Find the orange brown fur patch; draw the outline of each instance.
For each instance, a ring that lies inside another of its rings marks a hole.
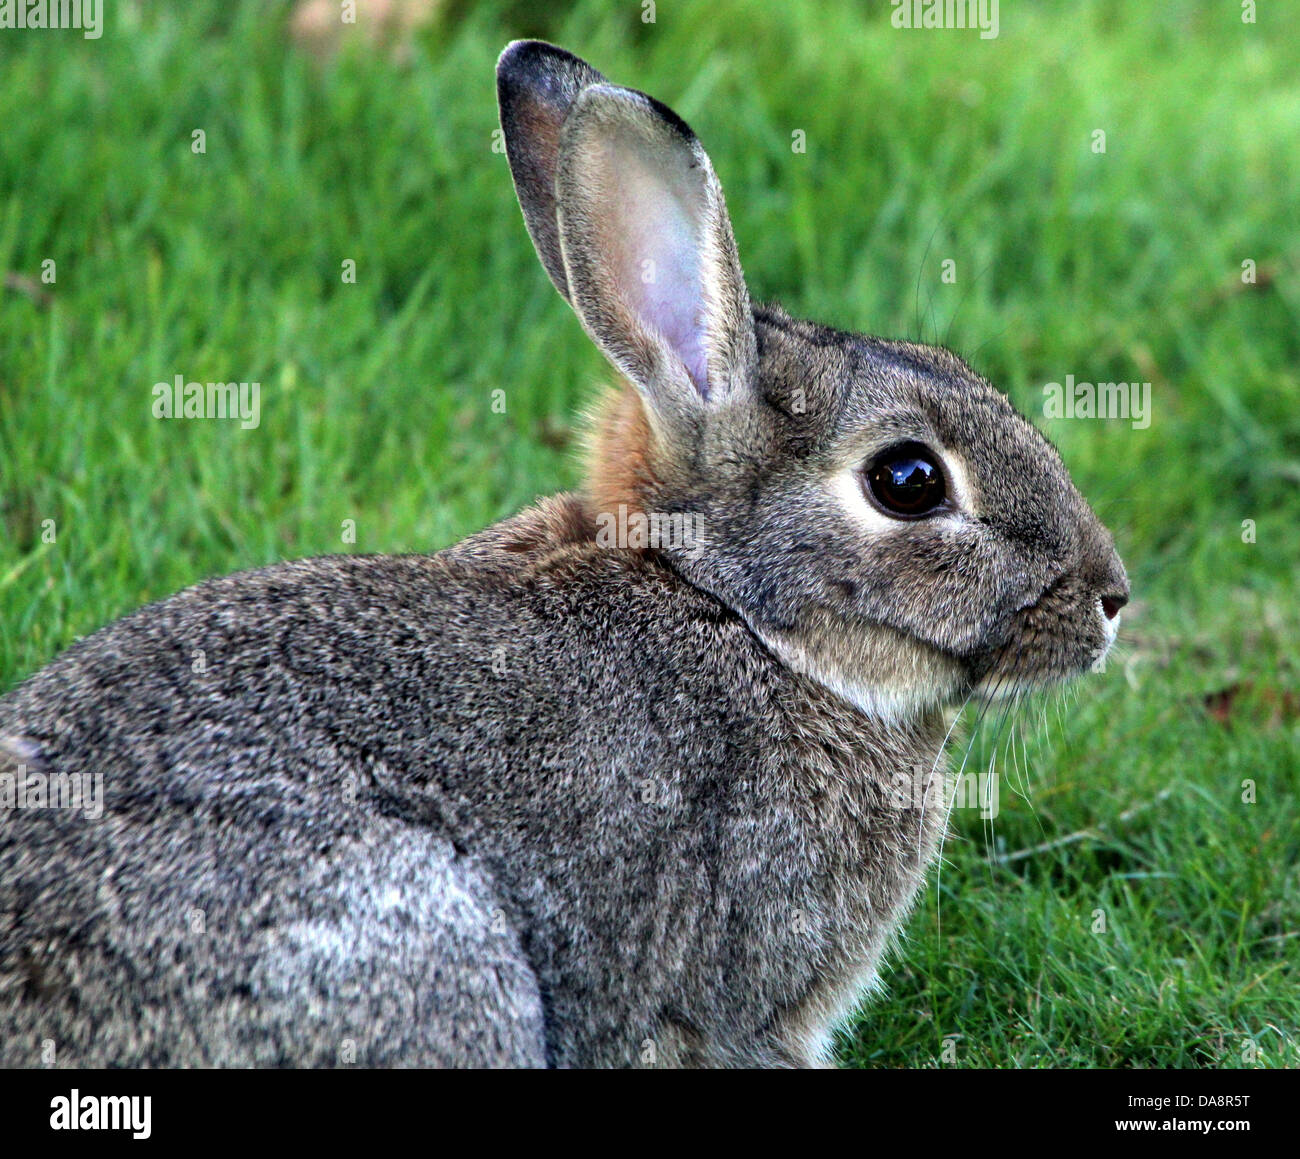
[[[607,390],[596,405],[587,446],[587,495],[592,513],[617,512],[620,505],[625,505],[629,515],[646,510],[648,498],[659,482],[653,466],[653,435],[639,395],[630,384],[621,380],[618,385]]]

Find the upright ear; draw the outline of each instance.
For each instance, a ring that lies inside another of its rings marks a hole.
[[[639,92],[607,84],[582,62],[547,45],[528,48],[528,53],[548,53],[546,70],[508,70],[528,88],[528,77],[541,73],[547,81],[526,102],[558,109],[561,91],[569,101],[557,134],[517,144],[518,154],[548,154],[548,162],[532,162],[534,175],[553,169],[553,224],[534,225],[510,141],[512,130],[502,97],[502,117],[519,197],[542,260],[600,350],[636,385],[650,405],[652,422],[691,423],[706,403],[724,404],[749,394],[758,359],[752,313],[722,192],[709,159],[689,127],[667,107]],[[562,277],[553,270],[549,228],[558,239]],[[567,61],[563,85],[554,79]],[[517,110],[525,104],[517,93],[511,96]],[[517,46],[503,54],[499,72]],[[529,193],[535,212],[544,204]],[[512,118],[516,131],[526,123]]]
[[[499,110],[508,161],[526,226],[545,269],[561,295],[570,300],[559,239],[555,195],[555,181],[561,129],[576,98],[585,87],[606,82],[604,77],[580,58],[544,42],[521,40],[509,43],[497,62],[497,87]]]

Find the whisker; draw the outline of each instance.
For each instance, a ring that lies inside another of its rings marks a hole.
[[[1022,663],[1025,640],[1018,645],[1015,659],[1010,667],[1008,681],[1011,686],[1011,694],[995,724],[990,754],[988,771],[989,785],[996,774],[997,743],[1003,728],[1019,701],[1020,691],[1017,685],[1018,678],[1022,673]],[[993,876],[993,831],[996,819],[990,816],[982,819],[991,881]],[[1030,638],[1030,644],[1036,638],[1036,634]]]
[[[951,784],[951,790],[946,805],[944,821],[940,831],[939,847],[937,855],[936,890],[936,920],[938,935],[941,936],[941,922],[943,853],[956,799],[955,789],[961,778],[978,734],[978,730],[990,706],[996,698],[1005,680],[1005,673],[999,675],[991,692],[982,705],[974,725],[959,769]],[[999,665],[1003,656],[1010,646],[1009,641],[995,652],[994,665]],[[963,706],[968,703],[975,690],[971,689]]]

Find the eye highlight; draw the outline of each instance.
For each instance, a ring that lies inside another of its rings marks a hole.
[[[899,519],[916,519],[930,514],[944,506],[947,495],[945,477],[937,456],[921,443],[909,442],[890,448],[875,458],[863,471],[865,488],[874,503],[886,513]]]

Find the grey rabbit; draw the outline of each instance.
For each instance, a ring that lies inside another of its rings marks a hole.
[[[1074,486],[1055,448],[990,385],[948,350],[839,332],[750,301],[718,178],[695,135],[671,110],[545,42],[509,44],[496,69],[501,122],[519,203],[544,268],[620,378],[599,411],[585,482],[434,555],[315,557],[210,580],[129,615],[77,643],[0,702],[0,1064],[7,1066],[806,1066],[830,1062],[835,1028],[876,984],[880,962],[924,882],[947,822],[945,740],[960,706],[1082,674],[1110,648],[1130,589],[1111,537]],[[102,813],[50,804],[101,783]]]

